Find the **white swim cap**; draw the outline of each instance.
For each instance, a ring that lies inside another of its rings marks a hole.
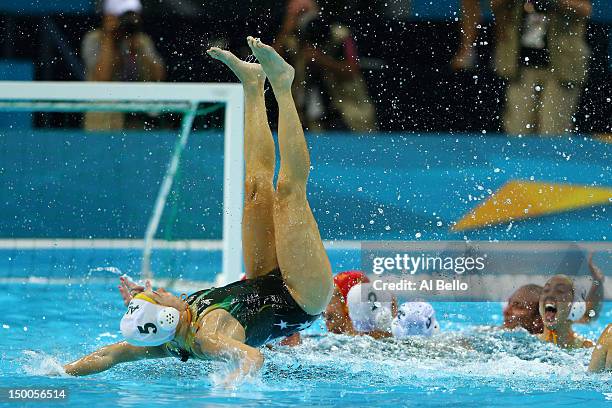
[[[435,312],[431,304],[424,302],[405,302],[399,307],[397,316],[393,320],[391,330],[395,338],[402,339],[412,335],[430,336],[439,331],[439,325],[435,317]]]
[[[129,343],[138,346],[156,346],[161,345],[168,341],[173,339],[180,319],[180,313],[177,309],[170,307],[165,307],[158,304],[146,295],[139,293],[130,301],[127,311],[121,320],[120,327],[122,334]]]
[[[142,10],[142,5],[140,0],[106,0],[103,5],[103,14],[108,15],[119,16],[127,12],[133,12],[140,13]]]
[[[347,294],[347,305],[349,313],[354,329],[360,332],[367,332],[376,330],[389,332],[391,328],[391,322],[393,318],[391,309],[392,301],[392,297],[389,293],[375,290],[371,283],[361,283],[352,287]]]
[[[587,309],[585,301],[579,298],[571,302],[570,311],[568,317],[569,320],[576,322],[582,319],[583,315],[586,313]]]

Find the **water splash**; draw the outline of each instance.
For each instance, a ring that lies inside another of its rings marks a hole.
[[[108,266],[106,267],[100,267],[90,268],[89,272],[91,273],[96,272],[109,272],[118,276],[126,276],[119,268],[112,266]]]
[[[54,357],[45,353],[31,350],[23,350],[24,359],[22,365],[24,372],[29,375],[36,376],[54,376],[69,377],[64,370],[62,364]]]
[[[123,277],[133,282],[141,284],[141,280],[134,280],[131,276],[127,274],[122,272],[118,267],[112,266],[107,266],[105,267],[100,267],[90,268],[89,273],[90,276],[92,273],[103,272],[108,272],[119,277]]]
[[[433,383],[458,388],[463,387],[466,381],[524,392],[584,389],[586,383],[598,390],[605,391],[606,379],[591,375],[586,370],[591,353],[590,349],[571,351],[560,350],[556,346],[542,342],[525,332],[508,332],[491,328],[478,327],[463,332],[443,333],[431,338],[413,338],[403,341],[391,339],[375,340],[367,336],[353,337],[328,334],[305,338],[302,345],[294,348],[282,348],[266,355],[270,363],[263,375],[267,382],[278,382],[278,379],[301,381],[309,379],[333,383],[349,377],[353,384],[365,384],[388,387],[401,383],[424,389]]]

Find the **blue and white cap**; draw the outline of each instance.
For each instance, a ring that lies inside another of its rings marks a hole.
[[[439,325],[435,317],[435,311],[430,303],[424,302],[405,302],[398,308],[398,314],[393,320],[391,324],[391,331],[394,337],[399,339],[403,339],[409,336],[413,336],[417,335],[424,336],[431,336],[440,330]]]
[[[364,282],[356,285],[351,288],[347,295],[347,304],[349,315],[355,330],[359,332],[381,331],[390,332],[392,317],[392,297],[388,292],[375,290],[372,283]]]

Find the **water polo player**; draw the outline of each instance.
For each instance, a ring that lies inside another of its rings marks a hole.
[[[543,288],[539,301],[539,309],[543,323],[543,333],[537,336],[541,340],[553,343],[558,346],[565,349],[587,348],[594,347],[588,369],[591,373],[612,370],[612,327],[610,323],[603,331],[597,344],[576,334],[572,326],[573,322],[581,319],[584,313],[585,308],[575,297],[573,280],[564,275],[556,275],[548,280]]]
[[[332,333],[354,335],[355,333],[349,314],[347,302],[347,295],[351,288],[360,283],[369,282],[367,276],[361,271],[352,270],[342,272],[336,275],[333,280],[334,284],[334,290],[330,301],[323,315],[328,331]]]
[[[333,289],[331,267],[306,196],[306,186],[310,168],[310,159],[300,120],[291,93],[294,71],[271,47],[252,37],[248,37],[247,42],[260,64],[241,61],[230,52],[215,48],[208,50],[209,55],[227,65],[242,82],[245,94],[245,148],[246,178],[245,201],[242,225],[243,247],[247,279],[222,287],[203,290],[179,299],[163,289],[154,290],[149,286],[131,300],[121,323],[121,330],[127,340],[103,348],[64,367],[67,374],[84,375],[103,371],[119,363],[142,359],[175,356],[184,361],[190,358],[232,360],[238,367],[225,379],[228,384],[240,377],[261,367],[264,358],[258,347],[276,338],[288,336],[308,327],[328,305]],[[278,136],[281,159],[277,184],[274,190],[275,144],[268,124],[264,96],[264,84],[267,76],[279,106]]]
[[[532,334],[539,334],[543,332],[543,324],[539,309],[539,299],[543,289],[540,285],[530,284],[518,288],[510,297],[503,311],[504,319],[504,327],[508,329],[513,329],[517,327],[522,327]],[[592,283],[591,288],[585,299],[585,310],[583,314],[575,323],[588,323],[597,318],[601,307],[601,302],[603,298],[603,285],[605,277],[603,273],[593,262],[593,254],[591,253],[589,257],[588,265],[592,276]]]
[[[357,335],[368,335],[375,338],[395,337],[401,339],[413,335],[420,335],[429,336],[437,332],[439,328],[433,307],[429,303],[421,302],[407,302],[401,305],[398,310],[396,298],[388,293],[374,289],[366,275],[360,271],[346,271],[334,276],[335,291],[324,315],[328,331],[338,334]]]
[[[555,275],[547,281],[542,290],[539,300],[539,312],[542,317],[543,325],[543,332],[537,336],[542,340],[553,343],[562,348],[577,348],[592,347],[593,343],[589,340],[583,338],[574,332],[572,326],[573,322],[579,320],[583,316],[585,308],[584,303],[575,297],[574,286],[573,281],[568,277],[564,275]]]
[[[375,338],[383,338],[392,336],[391,329],[391,323],[393,319],[397,314],[397,299],[388,292],[384,291],[375,290],[372,283],[368,282],[363,282],[352,287],[349,291],[346,298],[346,303],[349,317],[355,334],[360,335],[368,335]]]

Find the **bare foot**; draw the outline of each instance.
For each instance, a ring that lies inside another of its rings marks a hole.
[[[263,43],[259,39],[249,36],[247,40],[249,46],[261,65],[272,86],[275,91],[290,90],[294,77],[294,68],[289,64],[270,46]]]
[[[222,62],[229,67],[243,84],[245,86],[263,86],[265,82],[266,76],[260,64],[254,63],[249,63],[241,60],[229,51],[214,47],[212,47],[206,52],[212,57]]]

